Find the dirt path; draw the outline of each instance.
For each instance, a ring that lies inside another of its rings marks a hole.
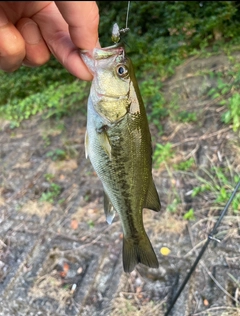
[[[175,76],[165,83],[164,90],[165,98],[170,100],[174,94],[178,94],[178,104],[181,109],[195,111],[197,115],[197,122],[189,123],[178,123],[168,117],[163,123],[164,134],[160,136],[156,133],[156,128],[151,124],[154,144],[172,142],[176,155],[168,163],[153,171],[163,210],[161,214],[148,211],[144,211],[144,221],[147,232],[158,255],[160,266],[158,270],[140,267],[129,275],[123,273],[121,256],[122,236],[120,221],[116,218],[111,226],[106,223],[103,211],[103,198],[101,185],[89,161],[85,159],[84,146],[84,139],[86,120],[81,114],[59,121],[43,121],[39,115],[23,123],[20,128],[12,130],[3,121],[0,136],[0,315],[8,316],[19,315],[82,315],[86,316],[125,315],[163,315],[214,224],[221,208],[212,208],[214,198],[209,192],[204,196],[191,198],[191,190],[199,184],[197,177],[207,177],[202,170],[209,170],[213,166],[230,166],[236,174],[240,175],[239,140],[229,127],[221,123],[219,105],[206,97],[207,90],[216,85],[216,79],[199,71],[210,70],[214,71],[228,69],[230,65],[226,57],[220,56],[202,60],[191,60],[179,68]],[[240,263],[240,217],[229,212],[219,230],[220,243],[212,241],[205,255],[175,306],[172,316],[192,315],[240,315],[239,305]],[[187,172],[173,171],[167,167],[193,156],[195,162],[194,167]],[[183,219],[183,214],[191,208],[195,208],[195,220],[189,222]],[[174,213],[167,210],[177,196],[179,200]],[[165,256],[160,253],[162,246],[171,249],[170,255]]]

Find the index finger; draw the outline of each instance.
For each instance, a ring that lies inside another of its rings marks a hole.
[[[69,26],[69,32],[72,40],[74,44],[78,47],[82,49],[93,49],[98,41],[99,12],[98,7],[95,1],[55,1],[55,3],[65,20]]]

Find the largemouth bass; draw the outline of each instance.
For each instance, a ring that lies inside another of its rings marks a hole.
[[[111,224],[116,211],[119,215],[123,230],[123,267],[125,272],[131,272],[139,262],[151,268],[158,268],[158,261],[144,228],[142,215],[143,207],[159,212],[161,206],[152,176],[152,153],[151,138],[146,113],[131,61],[127,56],[123,44],[119,43],[105,48],[96,48],[92,50],[84,50],[80,52],[81,57],[94,76],[88,101],[87,128],[85,143],[85,151],[103,185],[104,191],[104,210],[108,224]]]

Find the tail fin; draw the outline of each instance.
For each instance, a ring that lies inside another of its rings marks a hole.
[[[155,253],[149,240],[147,235],[145,234],[144,236],[136,240],[132,238],[125,238],[124,236],[123,243],[123,267],[125,272],[130,272],[134,270],[135,266],[139,263],[141,263],[149,267],[154,268],[158,268],[159,264]]]

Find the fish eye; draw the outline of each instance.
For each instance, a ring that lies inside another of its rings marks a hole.
[[[128,70],[126,66],[122,65],[119,65],[117,68],[117,73],[120,77],[124,77],[128,74]]]

